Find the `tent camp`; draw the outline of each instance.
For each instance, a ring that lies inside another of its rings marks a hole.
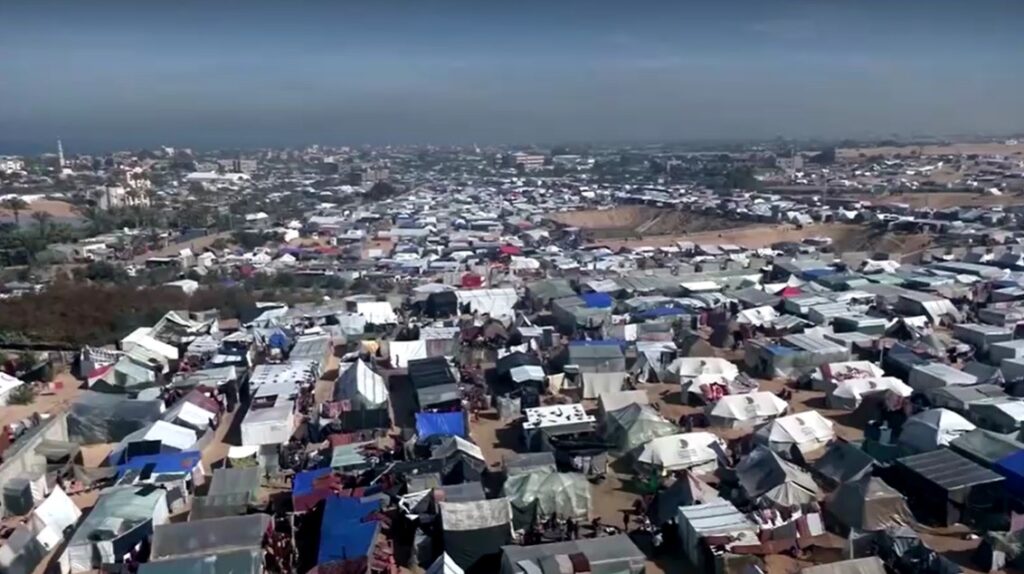
[[[665,419],[650,406],[633,403],[624,408],[608,413],[605,422],[605,439],[621,452],[626,453],[638,448],[655,438],[674,434],[679,430],[673,423]]]
[[[510,505],[507,497],[487,500],[468,502],[440,502],[444,550],[463,569],[478,568],[482,571],[496,571],[501,547],[512,542],[512,515]],[[493,562],[493,567],[486,567]]]
[[[948,444],[962,434],[975,430],[976,426],[957,413],[946,409],[930,409],[912,416],[904,423],[897,443],[905,450],[911,453],[918,453],[932,451]]]
[[[825,506],[827,515],[839,528],[841,535],[851,531],[864,532],[876,532],[899,526],[908,526],[914,524],[914,519],[901,494],[879,478],[867,475],[859,479],[841,484],[829,497]]]
[[[770,422],[756,432],[754,436],[756,442],[765,445],[778,452],[788,452],[795,445],[803,453],[807,453],[822,447],[835,438],[832,421],[824,417],[816,411],[809,411],[801,413],[778,418]]]
[[[654,470],[661,474],[688,469],[697,473],[708,473],[717,469],[720,455],[725,453],[725,443],[714,434],[707,432],[691,432],[658,437],[646,443],[637,459],[638,466]]]
[[[32,512],[27,522],[18,526],[8,537],[0,551],[0,572],[7,574],[30,574],[36,570],[45,558],[47,553],[55,549],[63,543],[66,530],[76,524],[82,513],[72,500],[59,487],[55,487],[54,491],[40,504]]]
[[[155,526],[169,522],[169,511],[167,503],[167,491],[149,486],[128,486],[108,489],[102,493],[92,510],[75,532],[67,546],[61,561],[70,565],[70,572],[75,573],[92,571],[104,563],[117,563],[133,548],[151,535]]]
[[[779,507],[799,506],[817,500],[821,495],[821,491],[808,473],[795,465],[783,459],[773,451],[763,446],[759,446],[742,459],[736,468],[736,475],[747,497],[754,500],[761,499]]]
[[[387,409],[389,394],[384,377],[378,374],[362,359],[358,359],[353,363],[347,364],[336,382],[334,396],[334,401],[349,400],[354,409],[365,410]]]
[[[758,391],[753,393],[738,395],[726,395],[704,409],[711,426],[730,428],[757,426],[783,415],[788,410],[788,404],[771,392],[765,391]]]
[[[590,483],[584,474],[555,472],[545,469],[540,469],[510,476],[503,486],[503,494],[509,501],[513,508],[517,525],[525,528],[531,525],[539,516],[542,520],[554,514],[563,519],[570,518],[581,521],[589,520],[591,509],[591,496]]]

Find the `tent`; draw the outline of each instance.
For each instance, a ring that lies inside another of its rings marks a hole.
[[[291,402],[287,402],[283,405],[251,410],[247,413],[241,425],[242,446],[256,446],[282,444],[287,443],[294,431],[295,423],[293,408]]]
[[[752,499],[764,499],[780,507],[787,507],[804,504],[817,500],[821,494],[820,490],[809,474],[795,465],[783,459],[776,453],[764,446],[759,446],[742,459],[736,468],[737,478],[747,496]]]
[[[637,460],[638,465],[656,470],[662,474],[669,472],[689,469],[698,473],[713,472],[718,466],[719,455],[725,453],[725,443],[715,435],[709,432],[692,432],[658,437],[645,444]]]
[[[460,308],[467,308],[473,314],[486,314],[496,318],[508,318],[514,316],[514,307],[518,299],[515,289],[507,288],[499,289],[485,289],[459,290],[455,292]]]
[[[885,376],[885,371],[870,361],[842,361],[844,362],[829,363],[819,366],[810,376],[812,389],[822,391],[830,391],[838,384],[845,381],[856,379],[872,379]]]
[[[837,484],[858,479],[865,475],[870,475],[877,465],[876,460],[856,445],[843,441],[837,441],[828,446],[824,455],[812,464],[811,468],[814,472],[831,482]]]
[[[194,498],[190,515],[190,520],[245,514],[249,507],[257,502],[261,483],[261,476],[259,467],[254,466],[245,468],[221,468],[215,470],[206,496]]]
[[[932,451],[897,459],[886,479],[908,497],[908,502],[916,517],[929,523],[949,525],[959,522],[970,524],[973,520],[983,519],[992,513],[1001,514],[1007,494],[1004,477],[947,449],[941,448]]]
[[[825,506],[830,517],[843,527],[844,531],[875,532],[898,526],[913,525],[914,519],[901,494],[879,478],[867,475],[859,479],[841,484],[836,491],[831,494]]]
[[[729,501],[722,499],[714,499],[705,504],[678,507],[676,517],[682,553],[690,563],[696,566],[698,572],[715,572],[720,559],[712,547],[721,545],[727,551],[735,545],[757,545],[759,541],[757,533],[759,528],[747,515],[741,512]]]
[[[123,396],[87,391],[79,395],[71,405],[68,416],[68,434],[70,440],[84,445],[102,443],[117,442],[158,420],[164,408],[163,402],[159,400],[133,400]]]
[[[394,324],[399,321],[391,304],[385,301],[358,301],[356,304],[356,313],[364,318],[368,324],[383,325]]]
[[[173,424],[162,420],[158,420],[147,427],[133,433],[124,438],[119,444],[112,449],[110,460],[119,461],[126,457],[134,451],[144,450],[148,454],[173,453],[182,452],[192,449],[197,443],[199,436],[195,431],[189,428]],[[146,444],[141,449],[137,447],[138,443]],[[154,446],[155,450],[149,450],[150,445]]]
[[[456,411],[458,412],[436,413],[432,413],[424,412],[416,413],[416,424],[417,434],[421,440],[434,435],[451,435],[460,437],[464,437],[468,436],[466,425],[465,413]]]
[[[461,568],[483,571],[497,571],[496,564],[503,546],[512,542],[512,517],[510,505],[507,497],[487,500],[467,502],[440,502],[444,550]],[[493,560],[494,566],[488,566]]]
[[[241,549],[260,549],[265,535],[272,526],[272,517],[263,513],[247,515],[159,525],[154,528],[151,556],[155,560],[199,554],[211,554],[228,550]]]
[[[640,405],[633,403],[621,409],[608,413],[605,422],[605,439],[621,452],[626,453],[638,448],[655,438],[674,434],[679,430],[673,423],[665,419],[656,411],[648,405]]]
[[[897,397],[907,398],[913,393],[913,389],[895,377],[880,377],[878,378],[862,378],[845,380],[841,382],[829,392],[826,399],[828,404],[831,408],[850,410],[856,410],[860,405],[864,396],[876,393],[891,393]]]
[[[834,438],[833,423],[814,410],[775,419],[757,431],[754,436],[756,441],[778,452],[788,452],[795,445],[803,454],[822,447]]]
[[[868,557],[846,560],[827,564],[823,564],[804,568],[800,571],[800,574],[887,574],[888,571],[883,560],[876,556],[870,556]]]
[[[503,493],[516,512],[516,524],[524,528],[532,524],[537,517],[543,519],[553,514],[563,518],[571,518],[581,521],[588,521],[592,506],[590,484],[585,475],[578,473],[565,473],[555,472],[545,469],[539,469],[510,476],[503,486]]]
[[[464,574],[464,570],[446,553],[442,553],[427,570],[425,574]]]
[[[167,491],[147,485],[116,487],[103,491],[92,510],[76,530],[65,550],[61,561],[69,566],[72,573],[92,571],[104,563],[116,563],[133,548],[151,535],[155,526],[169,522],[169,511],[167,503]]]
[[[946,445],[964,433],[975,430],[975,425],[971,423],[960,415],[950,410],[940,408],[923,411],[911,417],[904,423],[897,443],[907,451],[916,453],[932,451]]]
[[[648,514],[653,524],[660,525],[676,519],[679,507],[703,504],[719,498],[718,492],[712,487],[695,476],[691,472],[687,471],[667,488],[658,491],[648,509]]]
[[[264,570],[263,564],[264,552],[260,549],[236,549],[205,555],[189,556],[151,561],[140,565],[139,574],[219,574],[223,573],[238,574],[262,574]]]
[[[571,572],[591,572],[595,574],[641,574],[645,569],[646,557],[626,534],[611,536],[550,543],[527,546],[513,545],[502,548],[501,568],[487,571],[502,574],[529,574]]]
[[[731,428],[760,425],[784,414],[789,405],[770,391],[759,391],[746,394],[723,396],[716,402],[706,407],[705,412],[712,426]]]
[[[354,408],[364,410],[371,410],[388,407],[389,393],[384,377],[378,374],[362,359],[358,359],[354,363],[350,363],[340,375],[335,386],[334,401],[349,400]]]
[[[644,390],[638,390],[614,391],[600,393],[598,400],[599,411],[603,419],[609,412],[618,410],[634,403],[641,405],[647,405],[650,403],[648,393]]]
[[[321,525],[320,542],[317,560],[318,565],[342,561],[357,560],[366,557],[370,554],[380,532],[380,522],[375,520],[367,520],[367,517],[378,511],[382,505],[380,500],[364,502],[356,498],[333,496],[326,499]]]
[[[671,376],[678,379],[682,387],[682,391],[699,394],[702,386],[716,384],[726,386],[737,378],[739,371],[735,364],[725,359],[698,357],[686,357],[677,359],[670,364],[667,369]]]
[[[10,395],[19,387],[25,384],[23,381],[6,373],[0,372],[0,407],[7,406]]]
[[[77,523],[82,515],[81,511],[64,491],[59,486],[55,486],[53,490],[47,498],[33,510],[29,518],[29,522],[39,541],[46,550],[51,550],[59,545],[63,541],[65,532],[69,527]]]

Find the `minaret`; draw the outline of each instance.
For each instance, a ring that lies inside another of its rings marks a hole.
[[[59,138],[57,144],[58,150],[58,168],[62,170],[65,166],[65,161],[63,149],[62,142]]]

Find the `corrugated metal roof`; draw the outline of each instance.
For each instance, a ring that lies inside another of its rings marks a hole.
[[[1002,481],[1003,477],[948,449],[941,449],[933,451],[898,459],[897,463],[914,473],[948,491],[952,491],[975,485]]]

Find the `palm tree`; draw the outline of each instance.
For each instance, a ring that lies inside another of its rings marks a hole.
[[[4,199],[0,204],[4,208],[11,211],[14,217],[16,226],[20,226],[20,213],[25,210],[28,206],[27,202],[19,197],[14,196]]]
[[[52,215],[46,212],[36,211],[37,212],[32,212],[31,217],[37,224],[40,238],[46,238],[49,223],[52,219]]]

